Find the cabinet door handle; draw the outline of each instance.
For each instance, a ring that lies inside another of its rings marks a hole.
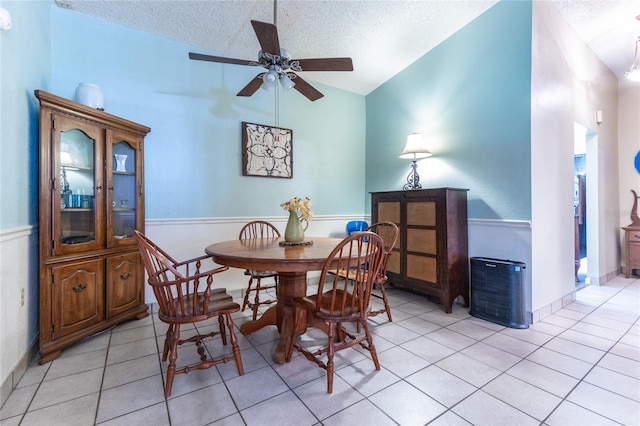
[[[85,283],[83,283],[79,285],[72,288],[74,292],[80,292],[84,291],[87,287],[87,284]]]
[[[122,279],[125,280],[129,278],[131,274],[130,272],[127,272],[120,275],[121,280]]]

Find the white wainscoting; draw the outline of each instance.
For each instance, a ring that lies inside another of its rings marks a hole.
[[[525,283],[524,288],[528,321],[532,322],[531,294],[532,289],[531,270],[531,223],[527,221],[501,220],[468,219],[469,241],[469,257],[487,257],[522,262],[526,264],[524,279]]]
[[[37,345],[38,327],[38,285],[39,281],[38,262],[38,237],[37,226],[25,226],[1,231],[0,236],[0,405],[4,402],[23,374],[27,367]],[[24,300],[22,294],[24,290]]]

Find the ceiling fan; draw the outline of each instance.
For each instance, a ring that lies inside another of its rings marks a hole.
[[[312,102],[325,96],[294,72],[305,71],[353,71],[352,59],[348,57],[332,58],[297,59],[292,59],[288,52],[280,47],[276,25],[253,20],[251,22],[261,47],[256,61],[237,59],[207,55],[192,52],[188,53],[190,59],[249,66],[263,66],[268,71],[260,73],[255,77],[242,89],[238,92],[236,96],[251,96],[261,87],[268,89],[275,87],[279,81],[282,87],[286,89],[294,88]]]

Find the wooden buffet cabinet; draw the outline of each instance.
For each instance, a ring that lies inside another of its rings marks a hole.
[[[62,349],[85,337],[132,318],[143,318],[149,314],[144,299],[144,269],[133,234],[134,228],[144,232],[143,141],[150,128],[36,89],[35,94],[40,103],[39,241],[40,287],[40,363],[44,364],[60,356]]]
[[[633,269],[640,269],[640,218],[638,215],[638,195],[635,190],[631,190],[633,197],[633,202],[630,215],[631,223],[627,227],[623,227],[625,234],[625,277],[629,278]]]
[[[467,307],[469,302],[468,229],[467,222],[467,190],[451,188],[430,189],[382,192],[371,193],[372,223],[390,221],[396,223],[400,230],[399,240],[388,262],[388,280],[393,286],[436,297],[444,305],[444,311],[451,314],[453,302],[458,296],[462,296]]]
[[[625,235],[625,277],[629,278],[633,269],[640,270],[640,227],[635,226],[631,227],[624,227]]]

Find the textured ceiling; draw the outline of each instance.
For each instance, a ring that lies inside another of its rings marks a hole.
[[[431,0],[394,1],[372,0],[277,0],[276,19],[281,47],[287,48],[293,58],[352,57],[354,65],[354,72],[306,72],[302,74],[305,79],[330,85],[364,95],[370,92],[495,4],[493,0],[461,0],[457,1]],[[199,52],[240,59],[256,60],[259,46],[249,20],[274,22],[274,2],[265,0],[55,0],[59,6],[134,28],[160,35],[201,48]],[[565,1],[553,0],[554,4],[569,24],[619,78],[630,65],[634,51],[634,41],[640,34],[640,22],[634,18],[640,14],[640,0],[607,1],[579,0]]]

